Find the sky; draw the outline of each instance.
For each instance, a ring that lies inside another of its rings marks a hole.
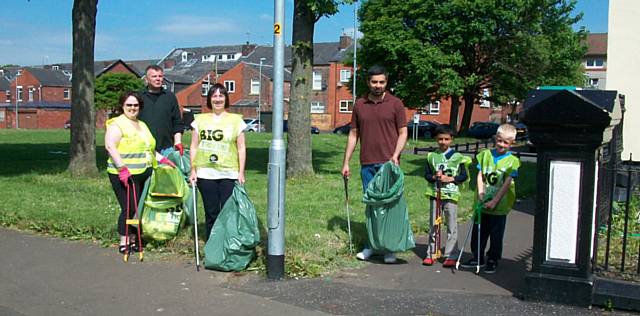
[[[195,47],[217,45],[235,45],[249,42],[268,46],[273,42],[274,0],[238,0],[228,1],[196,0],[99,0],[96,29],[95,60],[121,59],[125,60],[160,59],[177,47]],[[23,66],[70,62],[72,54],[72,27],[71,20],[73,0],[3,0],[0,11],[0,65],[15,64]],[[354,5],[342,5],[338,14],[322,18],[317,22],[314,37],[314,42],[337,42],[341,33],[352,34],[354,23]],[[575,11],[584,13],[583,20],[575,26],[583,26],[592,33],[607,33],[608,15],[608,0],[579,0]],[[293,6],[293,0],[285,0],[285,41],[290,44]],[[221,5],[229,2],[233,5]]]

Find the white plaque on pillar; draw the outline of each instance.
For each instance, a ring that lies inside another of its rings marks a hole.
[[[568,263],[576,263],[576,255],[578,232],[578,223],[580,200],[581,166],[581,162],[552,160],[550,163],[548,218],[547,233],[547,245],[546,260]]]

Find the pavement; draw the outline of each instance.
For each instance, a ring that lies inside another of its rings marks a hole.
[[[283,315],[502,315],[611,315],[598,307],[586,308],[519,300],[524,281],[524,275],[531,258],[533,217],[531,202],[518,203],[508,217],[504,248],[504,258],[500,263],[496,274],[476,274],[472,271],[445,269],[440,265],[425,267],[420,264],[425,252],[425,240],[418,239],[418,245],[414,252],[403,255],[397,264],[382,264],[380,258],[375,258],[361,268],[341,271],[319,278],[312,279],[269,281],[256,273],[227,273],[204,270],[196,273],[193,263],[180,260],[147,260],[141,264],[134,255],[126,265],[115,248],[104,248],[94,243],[65,240],[0,228],[0,315]],[[459,233],[462,239],[465,235],[469,224],[462,224]],[[470,256],[468,246],[462,260]]]

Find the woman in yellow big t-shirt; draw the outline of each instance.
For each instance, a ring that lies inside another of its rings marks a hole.
[[[190,148],[190,154],[192,166],[191,174],[189,179],[191,183],[197,182],[203,201],[205,210],[206,238],[208,239],[216,219],[222,208],[232,193],[236,179],[242,185],[245,181],[245,170],[246,152],[244,132],[246,125],[241,115],[227,112],[226,109],[230,106],[228,93],[224,85],[216,83],[210,89],[207,95],[207,106],[212,112],[195,115],[194,120],[191,125],[193,129],[192,140]]]
[[[121,211],[118,222],[118,231],[120,236],[119,251],[121,253],[138,251],[139,246],[135,242],[134,236],[137,231],[135,226],[129,226],[128,231],[130,235],[130,244],[126,245],[126,218],[127,206],[132,207],[129,211],[129,220],[135,215],[134,202],[140,200],[144,183],[151,174],[156,161],[175,167],[173,163],[155,151],[156,142],[145,123],[137,119],[138,115],[144,105],[141,97],[135,92],[126,92],[120,98],[118,106],[115,111],[119,116],[110,119],[106,122],[105,147],[108,153],[107,171],[112,187],[120,205]],[[133,194],[127,194],[130,189],[135,195],[135,200]]]

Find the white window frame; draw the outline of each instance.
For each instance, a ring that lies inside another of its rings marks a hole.
[[[484,88],[483,90],[482,88],[482,95],[483,97],[481,101],[479,106],[482,108],[490,108],[491,104],[490,101],[486,100],[486,98],[490,96],[489,90],[488,88]]]
[[[432,115],[439,115],[440,113],[440,101],[434,101],[436,102],[431,102],[429,105],[429,114]]]
[[[351,70],[349,69],[341,69],[340,72],[340,82],[349,82],[349,81],[351,78]]]
[[[342,113],[352,113],[353,105],[353,100],[340,100],[339,103],[339,112]],[[348,106],[351,104],[351,107]]]
[[[16,98],[17,102],[22,102],[23,96],[23,87],[21,86],[17,86],[16,89]]]
[[[188,60],[188,52],[182,52],[181,57],[181,62],[187,62]]]
[[[208,81],[203,81],[201,87],[201,92],[202,96],[206,96],[207,95],[209,91],[210,85]]]
[[[585,62],[585,68],[592,69],[599,69],[604,68],[604,64],[605,64],[604,58],[587,58]],[[601,65],[597,65],[599,60],[602,64]]]
[[[65,88],[63,91],[63,99],[65,100],[69,100],[70,98],[70,90],[69,88]]]
[[[225,88],[226,88],[228,93],[235,93],[235,81],[233,80],[225,80],[224,83]]]
[[[589,81],[589,86],[592,87],[598,87],[599,82],[599,78],[590,78],[588,79]]]
[[[326,109],[325,104],[319,101],[311,101],[310,104],[310,113],[320,114],[324,114],[326,111]]]
[[[11,102],[11,90],[7,90],[5,91],[6,97],[6,101],[4,102],[9,103]]]
[[[53,65],[51,69],[54,70],[59,70],[59,65]]]
[[[312,90],[322,90],[322,74],[318,72],[314,71],[313,70],[312,77]]]
[[[251,79],[250,84],[250,95],[258,95],[260,92],[260,80],[255,79]]]
[[[28,100],[29,102],[33,102],[34,100],[34,94],[35,88],[33,87],[29,87],[28,90]]]

